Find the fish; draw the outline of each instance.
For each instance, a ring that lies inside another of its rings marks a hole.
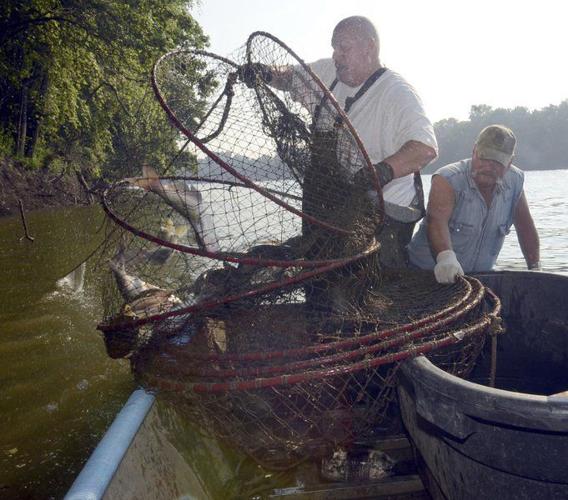
[[[124,252],[122,247],[109,263],[109,264],[124,302],[118,314],[108,322],[108,325],[117,324],[122,324],[129,321],[168,312],[175,308],[183,307],[191,304],[191,302],[185,303],[172,292],[153,285],[127,272],[125,266]],[[188,319],[188,315],[182,315],[174,318],[169,318],[152,325],[144,325],[140,328],[124,325],[119,328],[109,328],[104,331],[105,344],[108,355],[112,358],[127,358],[156,336],[171,336],[179,332],[185,325]]]
[[[193,230],[197,244],[201,250],[212,252],[219,252],[219,245],[215,233],[212,218],[204,204],[201,192],[189,182],[181,179],[161,179],[155,169],[145,164],[142,168],[142,177],[124,179],[129,183],[158,195],[172,208],[188,221]]]
[[[86,267],[86,262],[83,262],[77,267],[73,270],[67,275],[61,278],[56,281],[56,287],[61,288],[68,289],[76,293],[82,292],[84,284],[84,280]]]
[[[125,260],[131,265],[143,263],[147,263],[157,265],[164,265],[176,251],[173,248],[165,246],[159,246],[151,250],[146,249],[130,250],[125,253]],[[180,239],[187,234],[187,226],[176,226],[171,218],[168,217],[160,227],[157,237],[162,240],[175,244],[179,243]]]
[[[145,282],[145,281],[136,276],[127,273],[125,266],[125,254],[123,249],[121,248],[115,257],[108,263],[115,278],[120,294],[127,304],[132,302],[141,296],[145,295],[149,292],[160,290],[160,288]]]
[[[237,268],[228,267],[224,267],[219,269],[208,269],[197,277],[191,288],[197,302],[218,298],[224,296],[232,289],[233,285],[232,280]]]
[[[348,452],[342,448],[337,448],[330,457],[322,458],[320,475],[328,481],[341,482],[368,481],[380,480],[393,474],[393,468],[396,462],[388,455],[380,450],[376,449]]]
[[[239,264],[238,271],[239,281],[243,284],[251,285],[255,287],[286,279],[295,277],[302,269],[292,266],[287,268],[276,266]],[[282,244],[270,243],[263,243],[253,246],[244,254],[248,257],[254,257],[267,260],[285,260],[290,261],[296,257],[294,248],[286,242]]]

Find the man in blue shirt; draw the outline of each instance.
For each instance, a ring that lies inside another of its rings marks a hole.
[[[408,246],[410,263],[424,269],[433,269],[438,283],[453,283],[459,274],[489,270],[494,266],[506,235],[514,223],[519,243],[529,269],[539,269],[539,239],[523,189],[524,173],[512,164],[516,141],[512,130],[500,125],[491,125],[481,131],[474,146],[472,158],[442,167],[433,175],[426,218]]]

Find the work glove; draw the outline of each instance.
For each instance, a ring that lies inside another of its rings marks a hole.
[[[247,63],[240,66],[238,70],[238,75],[241,81],[247,85],[247,87],[251,88],[255,86],[258,78],[262,81],[268,84],[272,81],[273,76],[270,67],[260,63]]]
[[[438,283],[443,284],[450,284],[455,282],[457,276],[463,276],[464,272],[453,250],[444,250],[437,255],[436,260],[437,262],[434,268],[435,277]]]
[[[394,174],[392,166],[385,162],[380,162],[374,166],[381,186],[383,188],[394,179]],[[372,183],[371,173],[367,167],[363,167],[356,172],[353,181],[355,186],[362,189],[372,189],[373,184]]]

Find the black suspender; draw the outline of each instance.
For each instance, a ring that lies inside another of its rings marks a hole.
[[[353,105],[380,77],[387,69],[386,67],[381,67],[368,77],[367,79],[354,96],[346,98],[344,109],[345,113],[348,113]],[[326,98],[325,95],[316,107],[314,111],[314,125],[319,118],[323,104]],[[329,87],[329,91],[332,93],[338,82],[336,77]],[[338,123],[341,123],[341,120],[338,116]]]
[[[345,113],[348,113],[355,102],[366,93],[366,92],[382,75],[386,71],[387,67],[381,67],[368,77],[367,79],[354,96],[346,98],[345,103],[344,109]],[[337,84],[338,80],[336,79],[332,83],[330,88],[331,92]]]
[[[351,108],[359,98],[363,96],[368,89],[376,82],[387,69],[386,67],[381,67],[368,77],[368,78],[353,97],[346,97],[344,109],[345,113],[348,114]],[[423,185],[420,172],[414,172],[414,182],[417,198],[418,209],[421,213],[422,218],[425,214],[425,209]],[[338,82],[336,77],[329,87],[329,89],[332,93]],[[316,110],[316,117],[319,116],[323,99],[322,101],[318,106]]]

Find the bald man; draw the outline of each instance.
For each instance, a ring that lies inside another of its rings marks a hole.
[[[375,167],[383,188],[387,220],[378,237],[382,244],[381,263],[393,267],[401,267],[407,264],[406,246],[409,242],[416,222],[423,214],[423,203],[419,191],[421,187],[413,175],[437,156],[437,143],[432,125],[414,88],[399,75],[382,64],[380,60],[380,44],[376,29],[369,19],[359,16],[351,16],[340,21],[334,29],[331,41],[333,52],[332,59],[323,59],[309,65],[328,87],[333,87],[333,93],[340,105],[347,110],[350,120],[357,131]],[[375,80],[355,102],[349,102],[365,84],[370,79]]]
[[[334,28],[331,41],[333,52],[332,58],[323,59],[310,64],[311,68],[330,89],[347,114],[361,139],[377,172],[382,187],[385,202],[386,220],[378,235],[382,247],[380,256],[381,264],[392,267],[404,267],[408,263],[406,247],[410,241],[415,223],[425,214],[419,178],[414,175],[437,156],[437,144],[432,124],[426,115],[421,101],[414,88],[395,72],[383,66],[379,58],[380,46],[377,30],[369,19],[361,16],[353,16],[344,19]],[[263,68],[258,72],[259,64],[255,72],[242,71],[245,81],[258,75],[273,87],[293,91],[293,74],[298,68]],[[359,175],[352,171],[357,182],[369,187],[369,194],[373,193],[371,179],[361,171]]]

